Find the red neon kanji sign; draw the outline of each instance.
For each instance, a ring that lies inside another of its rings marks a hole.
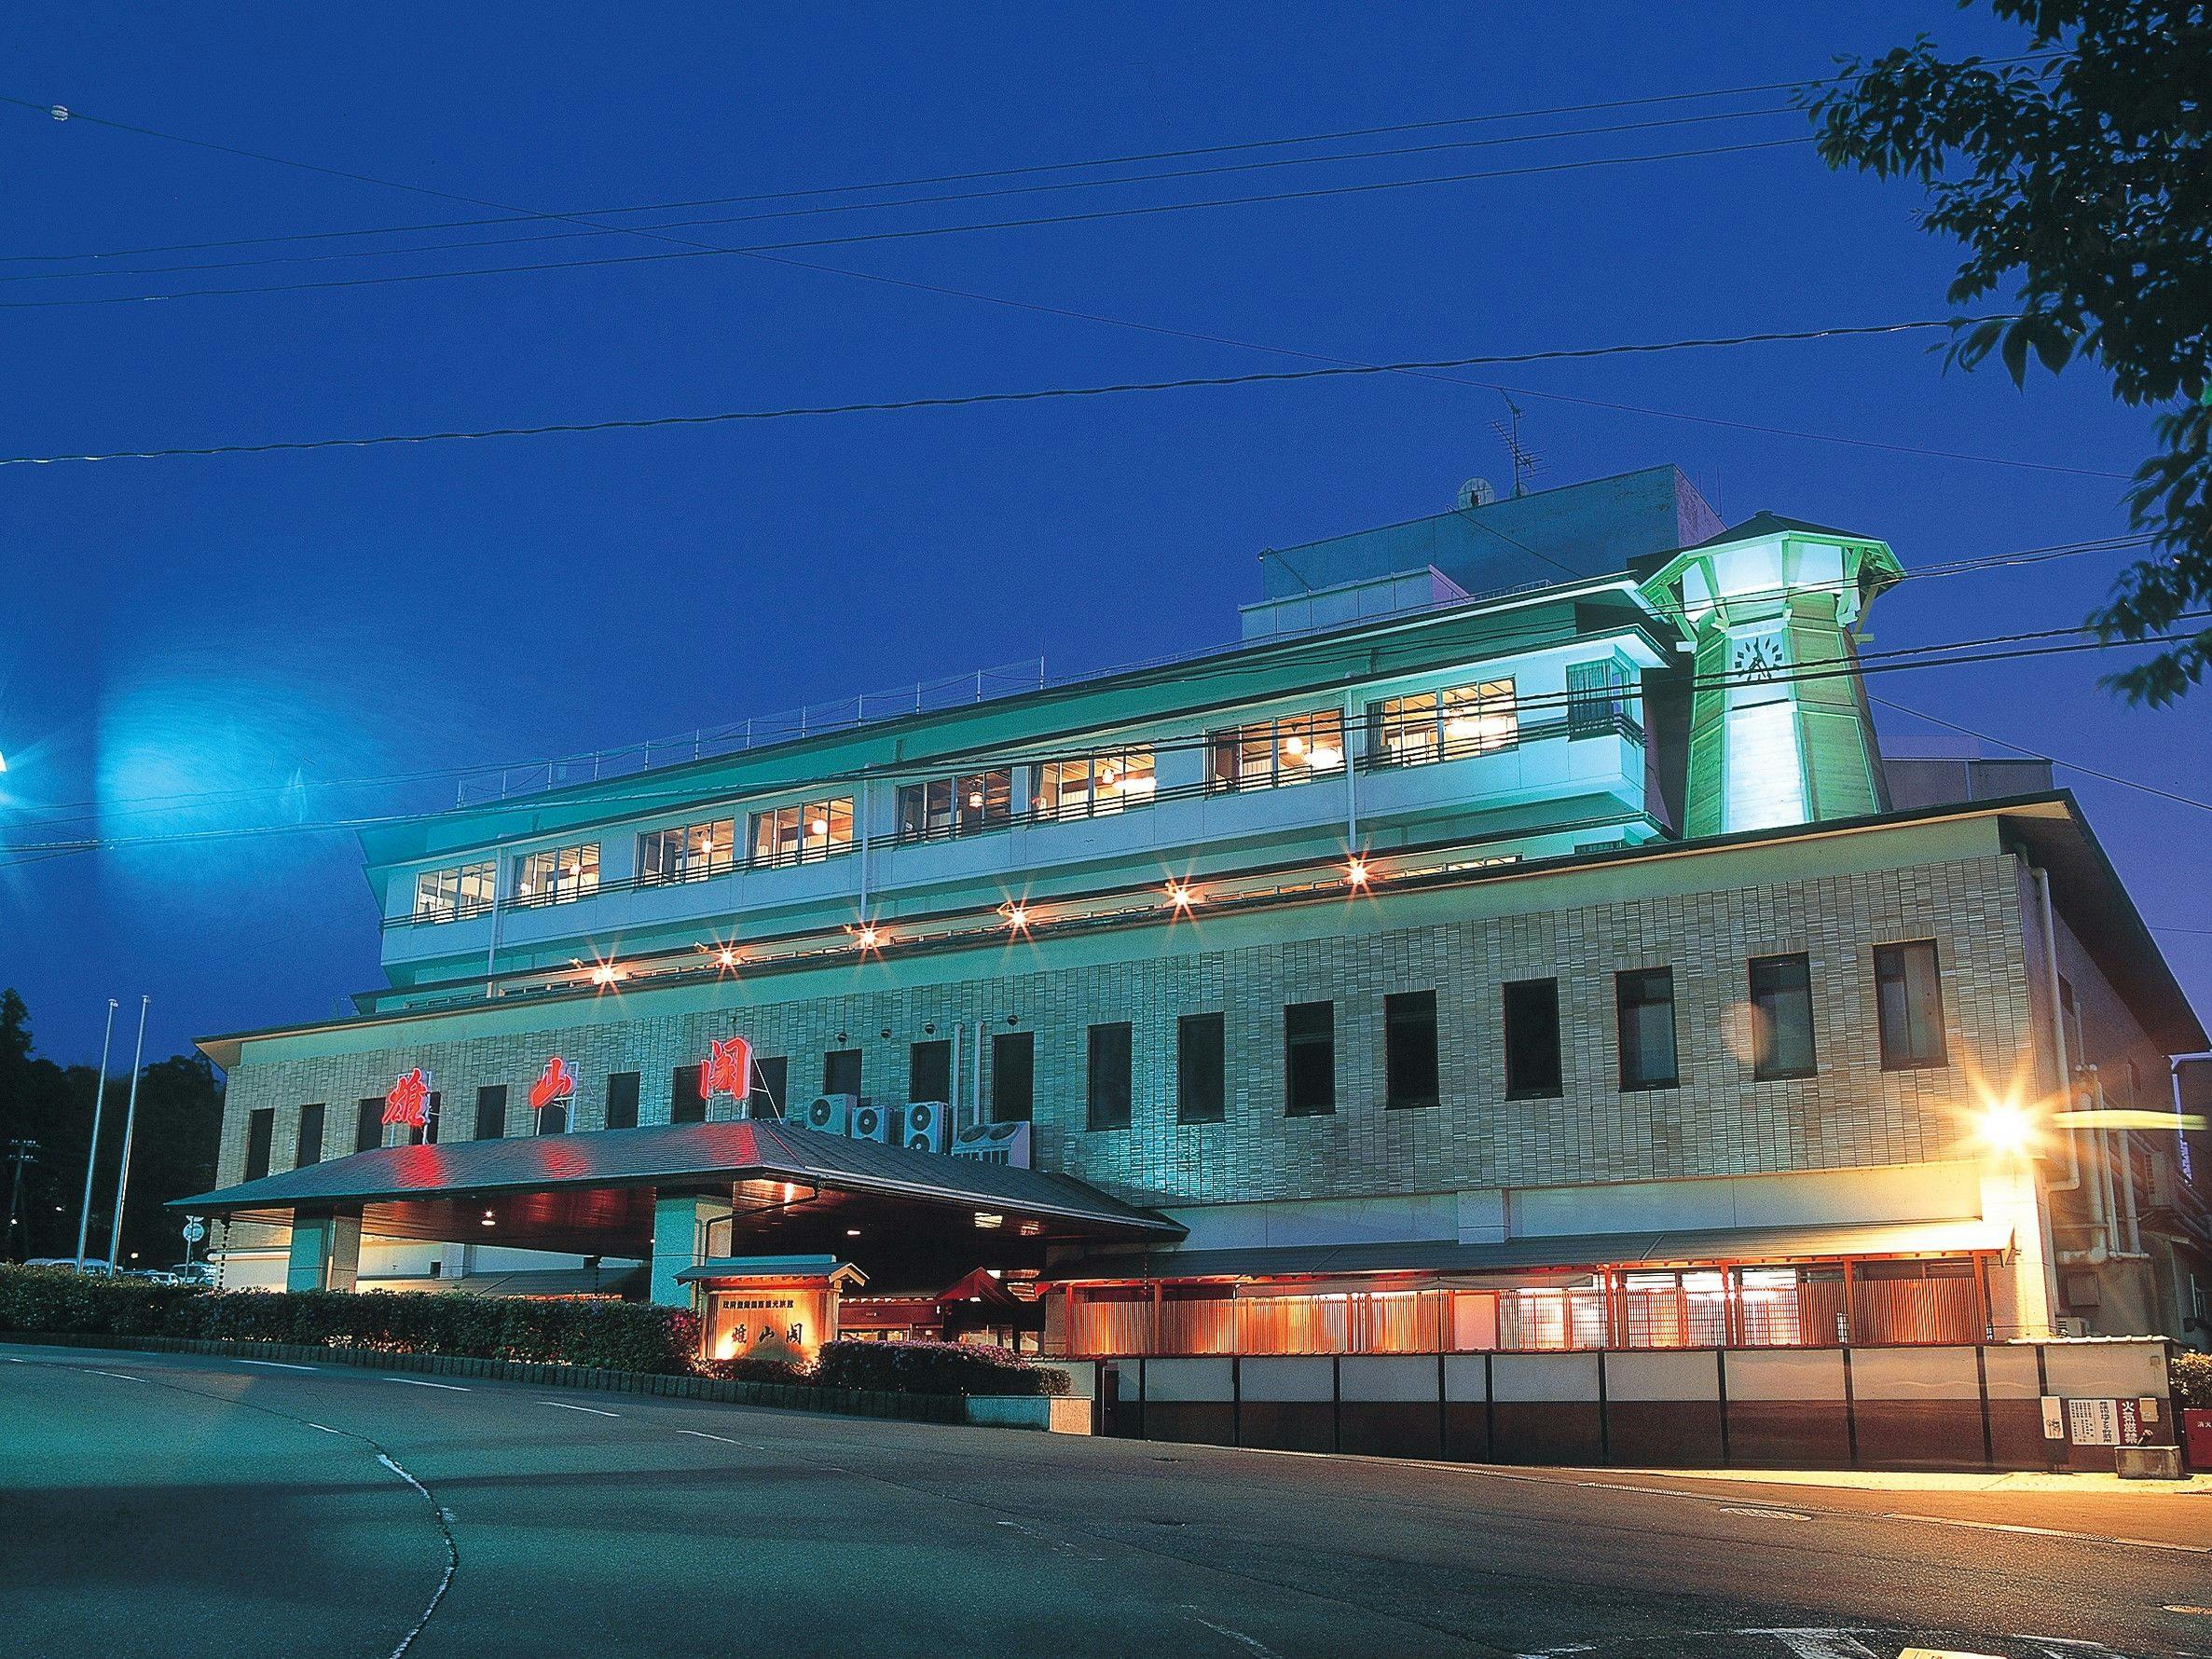
[[[530,1088],[529,1099],[532,1111],[539,1111],[553,1104],[573,1098],[576,1088],[576,1078],[573,1067],[556,1054],[549,1058],[544,1071]]]
[[[723,1040],[710,1039],[710,1056],[700,1067],[699,1092],[702,1099],[709,1099],[719,1093],[742,1101],[749,1094],[751,1064],[751,1045],[747,1037],[741,1035]]]
[[[397,1078],[386,1096],[381,1120],[384,1125],[402,1124],[418,1127],[426,1125],[431,1090],[430,1075],[417,1066]]]

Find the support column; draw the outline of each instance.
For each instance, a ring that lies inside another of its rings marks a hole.
[[[732,1214],[732,1205],[726,1200],[700,1195],[655,1195],[649,1298],[655,1305],[692,1308],[696,1303],[693,1286],[678,1282],[678,1274],[705,1260],[708,1225]]]
[[[361,1212],[357,1210],[316,1215],[294,1214],[285,1286],[291,1292],[323,1290],[353,1291],[358,1278],[362,1222]]]

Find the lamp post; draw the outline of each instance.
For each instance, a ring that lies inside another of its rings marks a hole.
[[[143,995],[131,1089],[128,1099],[125,1133],[120,1162],[107,1261],[111,1279],[116,1271],[127,1193],[129,1167],[135,1119],[135,1109],[143,1066],[144,1037],[150,994]]]
[[[81,1275],[84,1268],[94,1173],[104,1098],[104,1085],[115,1016],[119,1005],[116,998],[107,1000],[107,1016],[95,1094],[90,1144],[88,1153],[76,1255],[76,1271]]]

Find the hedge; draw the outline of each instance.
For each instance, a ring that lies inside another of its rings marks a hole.
[[[2170,1375],[2173,1391],[2178,1406],[2188,1409],[2212,1410],[2212,1354],[2178,1350],[2171,1355]]]
[[[662,1375],[690,1374],[699,1340],[699,1321],[689,1310],[605,1299],[567,1300],[486,1296],[459,1293],[206,1291],[85,1276],[67,1270],[0,1266],[0,1331],[254,1341],[563,1364]]]
[[[842,1340],[823,1344],[814,1368],[813,1382],[830,1388],[957,1395],[1065,1395],[1070,1391],[1069,1378],[1064,1371],[1034,1364],[1002,1348],[965,1343]]]

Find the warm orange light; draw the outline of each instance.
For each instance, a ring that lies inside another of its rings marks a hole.
[[[1369,870],[1366,860],[1354,857],[1346,867],[1346,878],[1349,884],[1354,887],[1365,887],[1369,882]]]
[[[591,971],[591,981],[596,985],[604,987],[617,983],[623,976],[617,966],[611,963],[599,963]]]
[[[863,925],[856,930],[857,940],[859,948],[864,951],[876,948],[881,936],[878,928],[872,925]]]
[[[1173,907],[1179,910],[1187,910],[1194,903],[1196,896],[1189,884],[1179,882],[1170,882],[1166,890],[1168,900]]]
[[[998,1213],[980,1211],[974,1213],[974,1224],[978,1228],[988,1230],[999,1227],[1003,1222],[1003,1215]]]
[[[2011,1099],[1989,1102],[1982,1112],[1978,1127],[1979,1139],[1996,1155],[2008,1157],[2020,1156],[2029,1150],[2036,1138],[2034,1120],[2029,1113]]]
[[[1006,917],[1010,931],[1020,932],[1025,929],[1029,921],[1029,913],[1024,906],[1012,905],[1006,912]]]
[[[810,826],[812,832],[817,835],[826,835],[830,828],[829,820],[825,817],[817,817],[812,821]]]
[[[722,946],[716,953],[716,960],[719,966],[724,968],[736,967],[739,959],[737,952],[732,947]]]

